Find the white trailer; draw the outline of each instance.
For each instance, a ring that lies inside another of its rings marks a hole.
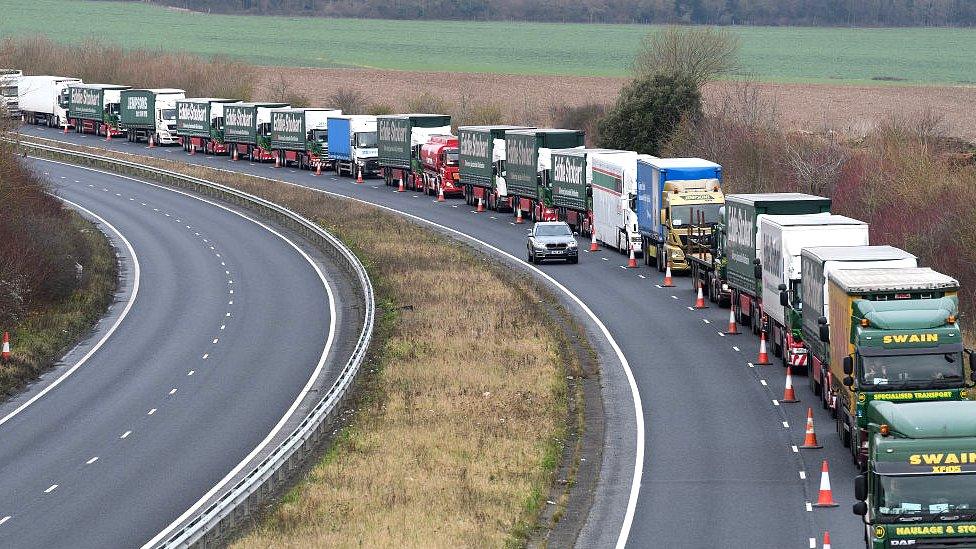
[[[805,366],[805,351],[800,334],[801,253],[803,248],[817,246],[864,246],[869,244],[869,227],[867,223],[843,216],[826,213],[796,215],[760,215],[757,234],[762,270],[762,291],[761,300],[763,311],[769,319],[769,336],[775,356],[783,356],[784,366],[788,364],[798,367]],[[785,299],[780,296],[785,291]]]
[[[19,117],[21,114],[18,104],[19,92],[19,82],[23,76],[22,71],[14,69],[0,69],[0,110],[5,111],[7,116],[12,117]]]
[[[33,124],[42,124],[51,127],[63,127],[67,121],[68,91],[69,86],[81,84],[82,80],[71,77],[42,75],[38,76],[25,76],[21,78],[18,88],[20,110],[26,122]]]
[[[632,245],[636,255],[640,253],[641,237],[639,233],[635,208],[637,191],[636,180],[638,158],[654,158],[629,151],[592,153],[588,169],[588,178],[591,183],[593,206],[593,221],[596,239],[605,245],[626,253]]]

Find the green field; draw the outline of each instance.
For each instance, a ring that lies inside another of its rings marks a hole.
[[[225,53],[259,64],[329,67],[360,67],[412,70],[608,76],[626,76],[629,62],[641,37],[655,26],[473,22],[402,21],[231,16],[188,13],[138,3],[92,2],[77,0],[0,0],[0,37],[42,33],[61,41],[75,41],[94,35],[126,46],[185,50],[205,55]],[[976,29],[859,29],[771,27],[733,27],[742,40],[742,75],[768,81],[864,83],[890,81],[918,84],[976,84]]]

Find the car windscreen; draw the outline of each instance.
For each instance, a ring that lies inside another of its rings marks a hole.
[[[570,236],[572,233],[567,225],[558,224],[556,225],[540,225],[535,228],[535,236]]]

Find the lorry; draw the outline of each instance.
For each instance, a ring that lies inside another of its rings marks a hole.
[[[960,400],[967,397],[962,356],[963,344],[959,321],[958,298],[959,283],[955,279],[928,268],[890,268],[886,269],[841,269],[832,271],[828,277],[828,297],[830,321],[818,319],[820,340],[829,345],[830,386],[834,396],[837,431],[844,445],[849,447],[856,462],[863,468],[867,457],[868,442],[866,406],[873,401],[907,402],[941,400]]]
[[[633,248],[636,257],[640,252],[641,238],[638,228],[636,209],[636,179],[637,161],[642,155],[630,151],[619,153],[594,153],[590,156],[593,209],[593,224],[596,240],[623,253]]]
[[[78,83],[69,85],[68,119],[70,125],[74,126],[76,133],[89,133],[114,137],[120,136],[124,133],[119,127],[119,122],[121,91],[131,88],[129,86],[109,84],[90,84]]]
[[[719,211],[725,201],[721,188],[722,169],[719,164],[698,158],[659,158],[645,155],[637,160],[636,177],[636,199],[634,207],[639,235],[639,249],[643,255],[645,264],[655,264],[660,272],[664,272],[668,266],[674,271],[689,271],[690,265],[685,256],[692,233],[693,223],[697,223],[695,237],[701,239],[709,238],[714,225],[720,222]]]
[[[23,71],[15,69],[0,69],[0,111],[4,111],[7,116],[16,118],[21,116],[21,112],[19,106],[19,83],[23,76]]]
[[[463,126],[458,128],[459,148],[459,179],[465,200],[468,205],[476,205],[480,200],[489,210],[504,211],[514,211],[512,200],[508,193],[505,183],[505,166],[506,160],[505,135],[506,131],[528,129],[521,126],[489,125],[487,126]]]
[[[451,117],[446,114],[406,114],[377,116],[378,142],[378,163],[383,173],[384,181],[387,186],[396,186],[401,185],[415,187],[422,179],[421,175],[423,171],[420,163],[419,152],[420,147],[427,142],[432,135],[447,135],[451,133]]]
[[[423,171],[422,175],[421,190],[426,194],[434,196],[441,192],[445,196],[460,196],[462,192],[459,182],[458,163],[458,137],[451,135],[436,135],[430,137],[429,141],[420,147],[420,158]]]
[[[184,150],[192,154],[198,151],[202,151],[208,154],[222,154],[228,152],[223,140],[224,122],[224,107],[228,104],[239,103],[237,99],[215,98],[186,98],[177,102],[177,134]]]
[[[759,219],[765,215],[793,215],[817,213],[829,213],[832,200],[828,198],[799,193],[766,193],[762,194],[743,194],[725,195],[725,229],[723,247],[725,255],[726,284],[728,285],[737,321],[742,324],[751,326],[754,333],[758,333],[762,327],[761,282]]]
[[[330,116],[342,115],[341,110],[320,108],[280,108],[271,111],[271,140],[272,154],[277,164],[283,167],[293,163],[300,169],[327,168],[328,164],[327,121]]]
[[[156,144],[174,144],[178,142],[176,131],[176,101],[186,98],[184,90],[178,89],[129,89],[121,91],[120,106],[120,129],[126,132],[128,141],[135,142],[142,140]]]
[[[379,167],[377,159],[377,121],[375,116],[367,115],[343,115],[329,117],[327,121],[329,158],[333,165],[336,174],[340,176],[344,173],[352,177],[375,175],[379,174]]]
[[[801,320],[802,302],[799,298],[801,289],[801,252],[807,246],[865,246],[869,244],[869,224],[841,215],[821,213],[800,215],[774,215],[762,216],[759,221],[761,280],[761,300],[767,319],[767,334],[774,356],[781,357],[783,366],[788,366],[806,372],[807,350],[802,339]]]
[[[270,141],[271,137],[271,110],[290,106],[284,103],[272,102],[241,102],[224,105],[224,141],[233,159],[237,159],[243,156],[254,162],[263,162],[273,160]]]
[[[25,122],[33,124],[43,124],[49,127],[64,127],[68,122],[67,110],[70,96],[69,91],[70,86],[83,83],[78,78],[44,75],[23,76],[18,83],[19,107]]]
[[[802,248],[800,263],[801,274],[799,291],[795,289],[787,296],[788,314],[799,314],[801,321],[801,339],[807,350],[807,367],[808,381],[814,394],[820,396],[822,405],[826,410],[834,406],[834,399],[829,396],[836,393],[836,388],[831,387],[829,371],[829,347],[819,339],[820,326],[819,319],[824,318],[824,325],[829,323],[828,278],[831,272],[842,269],[909,268],[917,267],[917,258],[913,255],[893,246],[815,246]]]
[[[551,185],[552,204],[556,208],[558,220],[566,221],[575,232],[584,236],[591,236],[593,229],[592,168],[591,155],[596,153],[609,154],[627,152],[608,149],[591,149],[565,149],[552,151],[552,167],[548,174]]]
[[[865,547],[869,549],[888,549],[894,547],[944,548],[976,548],[976,401],[896,403],[876,400],[866,404],[864,412],[869,439],[865,471],[854,479],[855,502],[851,510],[863,520]]]
[[[506,165],[504,179],[508,194],[512,196],[516,213],[527,212],[533,221],[557,221],[557,210],[552,201],[552,187],[548,173],[551,168],[551,155],[553,150],[583,148],[585,140],[585,133],[579,130],[559,129],[546,129],[509,130],[505,134]]]

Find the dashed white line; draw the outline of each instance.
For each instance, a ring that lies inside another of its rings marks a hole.
[[[225,262],[221,261],[221,266],[225,266]]]
[[[774,399],[773,398],[772,402],[774,406],[779,406],[780,404],[778,400]]]
[[[195,371],[196,370],[190,370],[187,375],[187,376],[191,376],[194,375]]]
[[[213,344],[217,344],[219,340],[219,338],[214,338],[212,342]]]
[[[797,453],[798,453],[799,448],[795,445],[791,445],[791,448],[792,452]]]
[[[801,480],[805,480],[806,479],[806,475],[805,471],[799,471],[799,477]]]
[[[229,279],[228,282],[228,284],[233,284],[233,280],[231,279]]]
[[[790,429],[789,428],[789,423],[787,421],[783,421],[782,423],[784,428]]]
[[[816,538],[811,537],[810,539],[809,537],[809,549],[816,549],[817,547],[817,542]]]
[[[732,349],[737,352],[741,352],[741,350],[736,346],[732,346]]]
[[[228,305],[233,305],[234,301],[233,303],[233,300],[229,300],[231,301],[228,301]],[[232,291],[231,293],[233,293]]]
[[[125,439],[133,432],[130,430],[125,432],[118,438],[123,439]]]
[[[765,379],[760,379],[760,383],[764,386],[768,386],[768,385]]]
[[[702,319],[705,324],[710,324],[710,320],[706,319]]]
[[[151,408],[147,413],[147,415],[152,415],[158,410],[155,408]]]
[[[602,258],[600,258],[604,261],[608,261],[608,258],[604,257]]]
[[[806,502],[805,505],[807,513],[808,512],[812,512],[812,505],[810,502]]]
[[[225,317],[230,317],[231,315],[230,311],[229,313],[228,311],[225,315]]]
[[[94,188],[94,185],[90,184],[88,184],[88,187],[93,188]]]
[[[46,494],[53,492],[58,486],[58,484],[53,484],[45,490],[44,491],[45,495]]]
[[[690,311],[694,311],[694,307],[690,306],[689,306],[686,308]]]
[[[725,337],[726,334],[723,332],[719,331],[717,332],[720,337]]]
[[[95,456],[86,461],[86,465],[90,465],[96,462],[99,458],[98,456]]]
[[[750,368],[754,368],[755,367],[753,363],[751,362],[747,362],[747,364]]]
[[[225,274],[229,275],[230,274],[229,270],[225,270]]]
[[[219,329],[221,330],[225,330],[226,325],[221,325]]]
[[[234,294],[234,290],[232,289],[230,289],[229,292],[229,294]]]
[[[0,525],[2,525],[12,518],[10,515],[0,518]]]
[[[167,394],[172,395],[176,393],[178,389],[176,388],[172,388],[169,392],[169,393]]]
[[[205,360],[209,357],[209,355],[208,353],[204,353],[202,356],[202,359]]]
[[[141,206],[147,206],[147,203],[141,203]]]
[[[672,295],[671,298],[675,300],[678,300],[678,297],[674,295]]]

